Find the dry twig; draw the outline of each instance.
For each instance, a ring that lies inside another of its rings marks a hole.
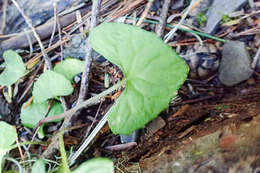
[[[144,11],[143,12],[139,20],[136,25],[139,26],[142,24],[146,17],[152,5],[154,0],[149,0]]]
[[[254,69],[255,69],[256,65],[259,60],[260,56],[260,44],[257,51],[257,52],[254,58],[253,59],[253,63],[252,61],[251,68]]]
[[[4,50],[11,49],[17,49],[27,47],[29,46],[25,33],[23,32],[13,37],[8,39],[1,42],[0,43],[0,49]],[[36,28],[37,32],[39,35],[41,39],[46,39],[51,35],[53,27],[53,21],[49,22],[48,22]],[[74,13],[69,14],[60,18],[60,28],[62,28],[69,25],[70,24],[76,19],[75,15],[75,11]],[[32,31],[28,31],[29,34],[31,38],[32,44],[36,43],[37,41],[33,36],[33,35]],[[82,15],[86,14],[88,12],[88,8],[84,8],[80,10],[80,11]]]
[[[165,28],[166,20],[168,12],[169,6],[171,2],[171,0],[164,0],[163,6],[162,9],[160,16],[159,24],[157,25],[156,30],[156,34],[160,37],[162,36]]]
[[[2,11],[3,15],[2,16],[2,23],[0,24],[2,24],[0,28],[0,34],[3,34],[5,28],[6,22],[6,12],[8,0],[4,0],[3,2]]]
[[[111,93],[116,90],[123,86],[125,84],[125,80],[122,80],[110,88],[95,96],[83,102],[76,105],[76,106],[69,110],[61,114],[54,116],[47,117],[41,120],[37,126],[39,126],[43,123],[59,119],[67,117],[70,117],[82,108],[96,104],[100,102],[100,99]],[[84,145],[81,146],[81,150],[83,147],[83,151],[85,148],[91,141],[95,136],[97,133],[103,126],[107,120],[107,116],[105,115],[100,121],[99,123],[91,133],[89,136],[88,140],[84,141]],[[55,152],[56,149],[58,149],[58,143],[59,135],[57,134],[52,137],[52,142],[44,152],[42,155],[44,157],[50,157],[53,152]]]
[[[70,122],[72,117],[76,112],[79,109],[74,109],[85,103],[83,102],[86,92],[87,92],[89,72],[91,63],[92,62],[91,55],[92,50],[91,46],[88,41],[85,59],[85,67],[83,72],[81,86],[80,90],[80,94],[77,102],[77,106],[66,112],[69,112],[65,117],[64,121],[61,127],[60,126],[60,130],[63,130],[70,126]],[[100,6],[100,4],[101,0],[95,0],[94,2],[93,0],[92,11],[91,25],[90,28],[94,28],[97,24],[97,18]],[[49,157],[53,151],[55,151],[58,147],[58,137],[55,137],[59,135],[55,135],[52,139],[52,141],[50,145],[48,147],[43,154],[43,156],[45,156]]]
[[[132,10],[139,5],[145,1],[143,0],[137,0],[132,3],[128,5],[127,5],[120,11],[107,20],[107,22],[112,21],[122,16],[127,14],[128,12]]]
[[[31,29],[34,35],[34,36],[38,42],[39,45],[41,49],[42,54],[49,70],[50,68],[51,70],[52,66],[51,61],[47,55],[45,51],[44,47],[39,36],[36,31],[36,30],[33,26],[31,21],[26,15],[20,7],[18,3],[17,4],[16,0],[11,0],[14,4],[25,20],[25,21]]]
[[[81,84],[79,96],[77,103],[77,104],[82,102],[85,98],[86,92],[87,94],[88,85],[88,81],[90,68],[92,61],[91,52],[92,54],[92,48],[90,44],[90,43],[89,39],[87,45],[86,50],[85,63],[84,70],[82,75],[82,79]],[[92,14],[90,26],[90,29],[92,29],[97,25],[99,9],[100,7],[101,0],[95,0],[94,2],[93,0],[92,10]]]
[[[57,21],[57,16],[56,18],[57,12],[57,4],[55,0],[53,0],[53,6],[54,10],[53,8],[54,14],[54,19],[52,33],[50,38],[48,47],[50,47],[52,44],[53,39],[56,31]]]
[[[53,3],[54,9],[54,17],[56,20],[58,32],[58,34],[60,42],[62,41],[61,32],[61,27],[60,20],[58,19],[60,19],[57,13],[57,2],[54,0],[54,5]],[[62,61],[64,59],[63,50],[63,46],[64,45],[60,44],[61,56]]]

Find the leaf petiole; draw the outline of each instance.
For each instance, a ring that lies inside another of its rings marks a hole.
[[[99,102],[99,100],[109,94],[123,86],[126,82],[126,79],[123,79],[111,87],[97,95],[83,102],[78,104],[78,105],[67,111],[61,114],[55,116],[47,117],[42,119],[37,126],[41,125],[43,123],[49,122],[55,120],[60,119],[75,113],[76,111],[80,109],[88,106],[93,105]]]

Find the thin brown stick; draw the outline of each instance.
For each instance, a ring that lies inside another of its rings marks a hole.
[[[58,42],[53,45],[50,47],[46,49],[46,51],[47,53],[55,49],[62,44],[70,40],[70,37],[66,37],[60,42]],[[39,53],[37,54],[26,63],[27,69],[31,69],[32,67],[29,65],[33,62],[39,62],[42,55],[42,53]]]
[[[255,56],[254,55],[253,61],[251,65],[251,68],[254,69],[255,69],[256,66],[258,61],[259,61],[260,55],[260,43],[259,46]]]
[[[156,30],[156,34],[160,37],[162,36],[165,28],[165,25],[168,12],[169,6],[171,2],[171,0],[164,0],[163,6],[162,9],[160,16],[159,24],[157,25]]]
[[[17,4],[16,0],[11,0],[14,4],[25,20],[25,21],[27,24],[31,29],[34,35],[34,36],[38,42],[39,45],[41,49],[41,51],[43,55],[43,57],[47,65],[47,68],[50,69],[52,68],[51,60],[49,58],[46,53],[43,45],[40,38],[32,24],[31,20],[30,20],[20,7],[18,3]]]
[[[0,28],[0,34],[3,34],[4,32],[4,31],[6,24],[6,12],[8,0],[4,0],[3,2],[2,11],[3,15],[2,16],[2,26]]]
[[[22,151],[21,146],[18,139],[16,139],[16,142],[20,155],[23,162],[25,161],[24,155]]]
[[[91,55],[92,51],[92,48],[90,44],[89,39],[88,41],[86,50],[85,63],[84,71],[83,71],[81,84],[79,96],[77,103],[77,104],[82,102],[85,98],[86,92],[87,94],[88,86],[88,81],[90,68],[92,61]],[[97,25],[98,21],[98,17],[100,6],[101,0],[95,0],[94,2],[93,0],[92,10],[92,14],[90,26],[90,29],[92,29]]]
[[[107,22],[112,21],[122,16],[127,14],[128,12],[132,10],[139,5],[145,1],[143,0],[137,0],[132,3],[128,5],[123,9],[119,12],[112,16],[111,18],[107,20]]]
[[[47,117],[43,119],[39,122],[37,126],[40,126],[42,123],[58,119],[68,117],[72,117],[76,112],[82,108],[95,104],[99,103],[101,98],[102,98],[116,90],[123,86],[125,84],[125,80],[122,80],[113,86],[99,94],[83,102],[78,104],[74,107],[61,114],[55,116]],[[52,142],[44,152],[42,155],[44,157],[50,157],[50,156],[58,147],[58,134],[52,137]],[[63,129],[59,128],[62,130],[65,130]],[[63,124],[64,126],[64,123]]]
[[[187,104],[191,104],[203,101],[205,100],[214,99],[218,97],[217,95],[213,96],[207,96],[195,99],[184,101],[180,103],[178,103],[172,104],[175,106],[183,105]]]
[[[92,53],[92,48],[90,44],[89,39],[88,41],[86,51],[85,61],[84,72],[83,70],[81,85],[80,90],[79,97],[77,101],[77,105],[78,105],[83,102],[84,99],[87,92],[88,86],[88,82],[90,67],[92,62],[91,51]],[[92,29],[93,28],[97,25],[97,19],[101,0],[95,0],[94,2],[93,0],[92,11],[91,24],[90,28]],[[60,130],[68,128],[70,125],[71,119],[74,114],[73,112],[70,116],[66,116],[61,127],[60,126]]]
[[[35,138],[38,133],[39,129],[40,131],[41,126],[36,126],[36,128],[34,130],[33,135],[31,141],[32,142],[33,142]],[[46,112],[45,113],[44,117],[46,117],[48,114],[52,106],[53,102],[52,100],[51,103],[50,101]],[[32,144],[29,144],[28,149],[29,150],[31,145]]]
[[[57,4],[55,0],[53,1],[53,5],[54,11],[53,9],[54,13],[54,19],[52,32],[51,37],[49,41],[49,43],[48,47],[49,47],[53,44],[52,43],[56,30],[57,22],[57,18],[55,17],[57,10]]]
[[[146,17],[154,1],[155,0],[149,0],[145,8],[145,9],[142,14],[139,21],[138,21],[136,25],[139,26],[142,24]]]
[[[137,143],[135,142],[128,142],[130,143],[120,144],[119,144],[111,146],[106,146],[105,149],[111,151],[117,151],[128,150],[134,147],[135,146],[137,146]]]
[[[56,18],[57,28],[58,30],[58,34],[60,42],[62,41],[61,32],[61,28],[60,19],[57,12],[57,4],[55,0],[54,9],[54,18]],[[63,44],[60,44],[61,57],[62,61],[64,59],[63,48]]]
[[[30,90],[33,84],[34,80],[36,77],[36,76],[41,68],[42,64],[42,61],[39,65],[39,66],[36,70],[32,75],[32,77],[28,83],[29,83],[29,84],[21,96],[17,102],[18,103],[20,103],[25,96]]]
[[[96,119],[97,119],[98,113],[99,115],[100,109],[101,107],[103,102],[101,101],[98,108],[94,118],[94,120],[92,120],[92,122],[85,135],[85,138],[89,135],[90,131],[92,128],[94,124]]]

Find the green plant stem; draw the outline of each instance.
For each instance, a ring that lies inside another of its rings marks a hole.
[[[225,40],[220,38],[204,33],[197,31],[192,30],[181,27],[178,27],[178,29],[182,31],[187,32],[193,33],[201,36],[202,37],[203,37],[215,40],[221,42],[225,43],[227,41]],[[154,24],[158,24],[158,22],[156,21],[151,20],[147,19],[145,20],[144,21],[144,22]],[[176,27],[169,24],[166,24],[166,26],[172,29]],[[129,19],[134,20],[134,18],[130,17],[126,17]],[[136,18],[136,20],[139,20],[139,18]]]
[[[60,169],[61,170],[57,172],[70,173],[71,171],[69,169],[68,162],[66,154],[65,145],[64,147],[64,142],[63,137],[64,131],[63,129],[60,133],[59,131],[59,146],[62,159],[62,164]]]
[[[43,122],[44,123],[55,120],[60,119],[75,113],[78,110],[87,106],[89,106],[98,103],[100,99],[104,97],[109,94],[118,89],[125,84],[126,80],[127,79],[122,79],[124,80],[120,81],[113,86],[97,95],[81,103],[80,103],[71,109],[61,114],[55,116],[47,117],[41,120],[39,124],[40,126]]]
[[[19,144],[22,145],[28,145],[26,144],[34,145],[37,144],[35,145],[46,144],[48,143],[44,142],[40,142],[36,141],[32,142],[33,141],[29,141],[27,142],[23,142]],[[9,146],[7,149],[8,151],[18,147],[16,143],[15,145]]]
[[[58,119],[63,118],[67,116],[71,116],[71,114],[73,114],[78,110],[84,107],[92,105],[98,103],[100,99],[118,89],[123,86],[126,82],[126,79],[122,79],[124,80],[120,81],[116,84],[108,89],[93,97],[77,105],[73,108],[61,114],[55,116],[49,117],[42,119],[38,125],[37,124],[36,128],[42,124],[42,123]],[[51,143],[41,156],[46,157],[50,157],[50,154],[52,154],[53,150],[57,148],[56,144],[58,141],[58,135],[54,135],[52,138],[52,142]],[[89,134],[92,135],[93,133]],[[100,125],[100,122],[99,123]]]
[[[108,115],[109,113],[107,112],[90,134],[84,142],[80,147],[69,159],[70,165],[74,164],[75,161],[79,156],[85,149],[87,147],[97,134],[107,121]],[[119,82],[118,83],[107,90],[105,91],[110,92],[111,92],[119,88],[124,84],[126,80],[125,79]],[[100,95],[102,94],[103,92],[98,95]],[[108,94],[103,93],[105,94],[104,96]]]
[[[39,36],[37,32],[36,31],[36,30],[32,24],[32,23],[29,17],[25,14],[23,10],[16,1],[17,0],[11,0],[21,14],[25,20],[25,21],[27,24],[31,29],[33,33],[36,40],[37,40],[41,50],[43,56],[46,64],[47,64],[47,68],[50,69],[52,68],[52,64],[51,61],[46,52]]]
[[[17,161],[13,158],[9,157],[7,157],[6,160],[13,162],[18,168],[19,169],[19,173],[25,173],[25,170],[23,170],[22,165]],[[1,171],[1,170],[0,169],[0,171]]]

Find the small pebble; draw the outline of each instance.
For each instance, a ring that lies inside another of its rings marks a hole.
[[[80,59],[83,60],[85,58],[86,52],[87,39],[84,36],[80,35],[74,35],[70,41],[64,48],[64,57],[68,57],[67,56]]]
[[[220,63],[219,72],[218,76],[222,84],[223,84],[227,86],[233,86],[245,80],[246,80],[252,75],[253,71],[251,68],[251,58],[249,55],[248,51],[244,42],[236,41],[232,41],[228,40],[225,44],[222,53],[222,59]]]

